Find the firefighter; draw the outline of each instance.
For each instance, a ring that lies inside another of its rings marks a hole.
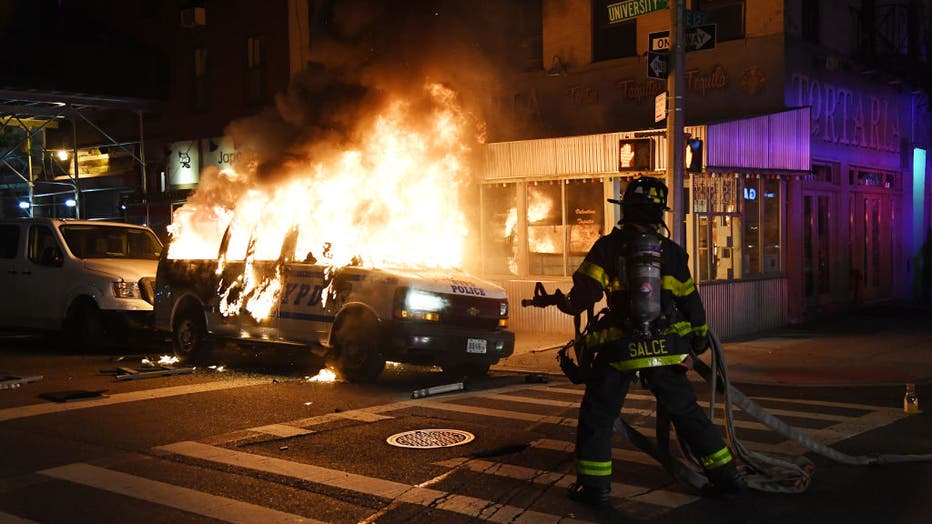
[[[587,351],[595,354],[590,369],[586,370],[586,387],[580,409],[575,450],[577,479],[570,489],[570,498],[586,504],[599,505],[606,503],[610,492],[612,469],[611,440],[614,422],[618,417],[630,385],[638,378],[649,388],[695,457],[700,461],[710,481],[706,495],[736,494],[745,488],[731,454],[718,431],[698,405],[696,395],[686,376],[693,354],[699,355],[707,349],[709,342],[704,308],[688,267],[688,256],[683,248],[659,234],[667,201],[667,188],[661,180],[643,176],[628,184],[621,201],[608,199],[622,206],[623,218],[611,233],[597,240],[573,276],[573,287],[567,295],[557,297],[557,306],[565,313],[575,315],[593,306],[606,294],[607,310],[587,332],[585,340]]]

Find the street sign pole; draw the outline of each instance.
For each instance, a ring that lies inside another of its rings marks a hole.
[[[673,241],[684,247],[686,238],[684,190],[684,157],[685,105],[684,101],[685,89],[685,38],[684,34],[685,22],[685,0],[671,0],[669,4],[671,15],[671,38],[670,69],[667,79],[668,99],[670,106],[667,117],[667,178],[672,181]]]

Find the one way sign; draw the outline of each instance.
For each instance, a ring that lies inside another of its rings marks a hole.
[[[716,24],[707,24],[687,29],[684,34],[686,43],[685,48],[687,52],[714,48],[716,43]],[[649,51],[670,51],[671,44],[669,31],[663,31],[659,32],[649,33]]]

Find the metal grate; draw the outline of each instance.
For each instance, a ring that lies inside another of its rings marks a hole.
[[[465,444],[474,440],[475,436],[468,432],[460,430],[450,429],[422,429],[399,433],[391,436],[386,439],[389,444],[399,447],[424,449],[450,447]]]

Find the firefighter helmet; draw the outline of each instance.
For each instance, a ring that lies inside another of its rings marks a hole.
[[[609,202],[625,206],[632,206],[647,205],[658,206],[664,210],[669,210],[667,203],[668,189],[662,179],[653,177],[640,177],[628,183],[621,200],[613,199],[608,199]]]

